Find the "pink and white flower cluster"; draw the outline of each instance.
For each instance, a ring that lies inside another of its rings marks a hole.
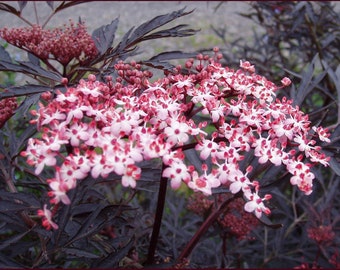
[[[232,194],[243,192],[246,202],[244,207],[247,212],[255,212],[257,217],[271,212],[263,201],[269,200],[271,195],[260,196],[260,181],[249,177],[252,170],[250,165],[243,171],[240,165],[246,154],[253,154],[260,164],[271,163],[277,166],[283,165],[291,175],[291,184],[296,185],[306,194],[311,194],[314,176],[311,170],[312,165],[319,163],[327,166],[329,158],[324,155],[316,143],[316,139],[329,142],[327,130],[320,127],[311,127],[308,117],[287,99],[276,99],[275,91],[290,84],[290,80],[284,77],[281,88],[254,72],[254,67],[248,62],[241,62],[241,69],[235,70],[220,65],[216,51],[215,58],[198,56],[199,62],[195,67],[193,58],[187,61],[186,66],[195,70],[184,76],[180,68],[152,83],[135,64],[129,65],[120,63],[115,66],[120,76],[114,83],[111,78],[106,83],[97,81],[94,75],[90,75],[88,80],[81,80],[76,87],[69,87],[66,92],[58,91],[56,97],[47,105],[39,104],[39,109],[32,112],[36,117],[35,121],[42,136],[29,139],[27,149],[21,155],[27,158],[27,163],[35,167],[35,172],[38,176],[47,166],[55,169],[54,178],[48,179],[50,202],[54,204],[62,203],[69,204],[68,191],[75,188],[86,176],[99,177],[108,177],[112,172],[121,176],[123,186],[134,188],[141,175],[141,169],[138,165],[142,160],[161,159],[164,165],[163,176],[170,179],[172,188],[177,189],[183,183],[195,191],[210,195],[213,189],[222,186],[227,186]],[[203,163],[202,168],[196,168],[187,162],[185,150],[192,148],[198,151]],[[208,158],[212,168],[204,163]],[[52,221],[50,211],[46,220]],[[130,83],[124,84],[124,80]]]

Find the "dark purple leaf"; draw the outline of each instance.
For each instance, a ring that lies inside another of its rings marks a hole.
[[[13,236],[13,237],[8,238],[0,244],[0,250],[2,250],[11,245],[16,243],[21,239],[28,233],[31,231],[29,230],[26,231],[18,234]]]
[[[133,245],[134,241],[133,237],[128,243],[116,252],[115,252],[108,254],[108,256],[101,260],[100,261],[96,261],[94,265],[91,267],[98,268],[114,268],[119,266],[119,262],[128,254]]]
[[[21,96],[25,96],[29,95],[38,94],[47,91],[51,90],[51,88],[46,86],[38,85],[26,85],[24,86],[19,86],[7,88],[7,92],[4,92],[0,93],[0,100],[4,98]],[[33,104],[32,102],[31,106]]]
[[[36,210],[37,208],[26,204],[22,204],[16,203],[13,201],[1,200],[0,207],[0,212],[5,213],[12,213],[20,211],[29,210]]]
[[[22,11],[26,6],[28,1],[18,1],[19,9],[20,7],[20,12],[22,12]]]
[[[101,257],[98,255],[96,255],[92,252],[88,252],[80,249],[74,248],[62,248],[62,251],[69,255],[78,257],[92,259],[97,259]]]
[[[36,133],[37,129],[36,125],[30,125],[30,126],[26,128],[19,138],[16,138],[14,133],[10,141],[10,145],[11,153],[10,152],[11,159],[15,158],[19,153],[22,149],[26,143],[26,141]]]
[[[54,6],[54,1],[46,1],[47,5],[53,10]]]
[[[64,9],[77,5],[84,3],[93,2],[91,1],[63,1],[55,10],[54,12],[56,13]]]
[[[193,35],[200,30],[189,29],[179,30],[181,29],[187,26],[188,25],[178,25],[178,26],[168,29],[159,31],[143,37],[141,40],[142,41],[153,39],[163,38],[172,37],[184,37]]]
[[[3,61],[11,63],[12,61],[12,60],[8,52],[7,52],[3,46],[0,46],[0,57],[1,61]]]
[[[329,160],[329,165],[335,173],[339,176],[340,176],[340,164],[339,159],[338,161],[335,157],[331,157],[330,162]]]
[[[7,255],[4,255],[0,254],[0,268],[2,269],[15,268],[20,269],[20,268],[24,269],[25,267],[24,265],[19,263],[15,261]]]
[[[105,25],[100,27],[93,31],[92,38],[93,39],[96,46],[96,47],[100,53],[100,55],[102,55],[111,47],[115,37],[115,32],[116,32],[119,20],[117,17],[116,19],[111,22],[111,24]]]
[[[193,10],[188,12],[184,12],[185,7],[183,9],[167,14],[158,16],[146,22],[141,25],[134,31],[132,36],[131,39],[134,40],[138,39],[156,29],[176,19],[177,18],[187,15],[193,12]]]
[[[3,11],[11,13],[17,16],[21,15],[20,14],[20,11],[16,9],[10,5],[6,4],[2,2],[0,2],[0,10],[4,10]]]
[[[28,58],[33,65],[40,66],[40,62],[39,58],[32,54],[33,53],[28,52]]]
[[[27,207],[28,206],[35,208],[41,207],[40,206],[40,202],[33,194],[23,193],[22,192],[14,193],[8,192],[4,190],[0,190],[0,198],[2,199],[0,205],[1,205],[3,201],[7,200],[8,201],[16,201],[16,204],[20,204],[22,207],[25,203]]]
[[[197,53],[186,53],[179,51],[172,51],[168,52],[164,52],[152,57],[146,61],[160,61],[176,59],[185,59],[195,57],[197,56]]]
[[[39,66],[32,64],[34,63],[28,62],[19,62],[19,64],[16,64],[4,61],[0,61],[0,71],[9,71],[18,72],[31,75],[42,77],[56,81],[60,82],[62,78],[62,76],[56,72],[48,71]]]

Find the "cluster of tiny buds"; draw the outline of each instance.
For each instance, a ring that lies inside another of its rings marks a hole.
[[[240,240],[246,238],[251,239],[250,234],[255,227],[259,224],[258,220],[255,216],[248,212],[244,211],[244,202],[242,198],[237,198],[230,202],[223,213],[218,217],[217,221],[220,226],[229,234],[235,237]],[[212,209],[216,209],[221,203],[231,197],[229,193],[223,194],[219,194],[215,197],[209,196],[208,197],[201,193],[193,193],[189,198],[188,202],[187,209],[203,217],[207,216]],[[213,206],[216,201],[217,205]]]
[[[333,230],[332,225],[328,225],[324,226],[325,225],[319,225],[321,226],[313,227],[312,227],[307,230],[308,236],[311,239],[315,241],[320,245],[324,245],[326,246],[332,243],[335,237],[335,234]]]
[[[15,97],[7,98],[1,100],[0,103],[0,128],[3,127],[3,126],[6,122],[14,113],[18,105]]]
[[[92,59],[98,54],[95,44],[90,34],[88,34],[84,23],[79,23],[76,25],[70,20],[70,25],[58,28],[44,30],[40,25],[33,25],[32,27],[14,28],[10,29],[6,28],[0,29],[0,37],[7,41],[9,43],[32,53],[41,59],[51,59],[56,60],[66,66],[72,59],[76,59],[80,62]]]
[[[264,204],[271,198],[270,194],[261,194],[261,182],[249,176],[254,169],[249,164],[244,171],[240,165],[248,153],[254,155],[260,165],[270,163],[276,166],[283,166],[291,175],[290,183],[296,186],[307,195],[311,193],[315,176],[312,171],[312,167],[319,163],[327,167],[329,158],[322,151],[316,140],[328,142],[330,134],[321,127],[311,127],[307,116],[285,98],[276,99],[275,91],[290,84],[288,77],[281,80],[282,86],[278,87],[274,83],[255,73],[255,67],[247,61],[240,61],[240,69],[236,70],[222,66],[219,60],[221,56],[215,47],[213,57],[198,55],[196,60],[190,59],[185,63],[190,73],[182,73],[180,67],[176,68],[177,72],[168,73],[154,82],[149,81],[153,74],[148,71],[142,71],[140,64],[133,62],[127,64],[120,62],[115,65],[119,77],[114,82],[110,76],[103,82],[97,81],[96,76],[90,73],[87,80],[80,80],[76,87],[68,87],[66,92],[56,91],[56,96],[51,100],[50,92],[41,96],[50,102],[40,103],[38,109],[30,111],[36,118],[30,122],[36,124],[41,134],[40,138],[29,138],[27,149],[20,154],[27,158],[28,165],[35,167],[35,174],[39,175],[47,167],[54,168],[55,176],[46,180],[50,189],[48,193],[52,205],[71,203],[67,193],[74,188],[86,177],[90,175],[94,178],[107,177],[112,173],[122,176],[122,186],[135,188],[142,172],[138,164],[143,161],[153,159],[160,159],[164,166],[162,176],[168,178],[173,189],[178,189],[183,183],[196,192],[211,195],[214,188],[222,186],[228,189],[232,195],[242,191],[246,202],[243,209],[247,212],[253,212],[259,219],[263,213],[269,215],[271,210]],[[189,164],[186,158],[186,149],[196,150],[202,162],[201,169]],[[49,209],[44,208],[45,218],[54,229],[58,226],[50,218],[54,216]],[[67,80],[63,79],[63,84],[67,87]]]

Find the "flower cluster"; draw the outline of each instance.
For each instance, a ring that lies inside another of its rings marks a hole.
[[[32,27],[16,28],[8,29],[6,28],[0,29],[0,37],[7,41],[9,43],[17,47],[27,50],[42,59],[48,59],[52,57],[59,62],[64,65],[68,64],[74,58],[80,61],[94,58],[97,54],[97,50],[94,42],[90,35],[87,33],[85,25],[79,22],[76,26],[71,20],[69,26],[62,28],[58,28],[45,30],[40,25],[33,25]]]
[[[16,98],[5,98],[7,99],[2,99],[0,102],[0,128],[4,125],[9,118],[13,115],[15,110],[17,107],[17,103]]]
[[[321,225],[317,227],[312,227],[307,230],[309,238],[315,241],[319,244],[323,244],[326,245],[332,243],[335,237],[335,234],[331,225],[328,225],[326,226]]]
[[[275,98],[275,90],[290,84],[289,78],[282,79],[282,86],[278,87],[264,77],[254,73],[254,67],[248,62],[241,62],[241,69],[235,70],[221,65],[218,60],[219,55],[215,49],[215,57],[197,56],[199,63],[194,66],[194,59],[190,59],[185,63],[190,72],[186,75],[182,73],[180,67],[154,82],[149,81],[150,74],[140,71],[135,63],[131,64],[118,63],[116,67],[119,77],[115,83],[111,78],[106,82],[98,82],[93,74],[86,80],[81,80],[76,87],[69,87],[66,92],[57,91],[56,97],[46,105],[39,103],[39,109],[31,112],[36,116],[34,121],[41,133],[41,138],[30,138],[26,151],[22,152],[28,164],[35,167],[35,174],[40,174],[46,166],[55,168],[55,176],[47,180],[50,190],[49,194],[52,204],[64,203],[69,205],[68,191],[75,188],[80,181],[89,175],[94,178],[106,177],[112,173],[122,176],[122,186],[134,188],[141,175],[141,169],[138,165],[142,160],[161,159],[164,165],[163,177],[170,178],[171,188],[178,189],[183,182],[193,190],[208,195],[212,194],[213,189],[222,186],[228,187],[231,193],[243,192],[245,201],[244,209],[248,212],[255,212],[257,217],[271,212],[264,202],[270,199],[270,194],[260,195],[260,181],[248,176],[252,173],[252,165],[243,170],[240,164],[248,152],[253,154],[260,164],[271,163],[277,166],[284,166],[292,176],[291,183],[307,194],[312,193],[312,182],[315,177],[311,170],[312,165],[319,163],[327,166],[328,160],[316,143],[316,138],[323,141],[329,141],[327,131],[319,127],[313,129],[306,115],[285,98],[281,100]],[[201,169],[187,163],[185,151],[190,148],[196,150],[203,162]]]
[[[218,217],[217,221],[220,226],[230,234],[234,236],[238,239],[243,239],[247,238],[252,231],[259,223],[255,216],[243,210],[244,203],[242,198],[237,198],[230,202],[223,213]],[[211,209],[214,203],[215,199],[214,197],[208,197],[200,193],[195,193],[189,197],[189,200],[187,208],[191,211],[201,216],[206,216]],[[217,204],[220,204],[227,199],[230,198],[229,194],[217,194]]]

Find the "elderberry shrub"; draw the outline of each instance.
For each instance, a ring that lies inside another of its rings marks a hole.
[[[314,70],[303,73],[299,90],[286,75],[270,80],[263,74],[274,74],[270,65],[264,70],[243,59],[235,69],[223,63],[223,55],[217,47],[206,53],[166,52],[145,61],[127,61],[136,53],[138,43],[159,37],[188,36],[197,32],[182,25],[161,31],[157,28],[191,12],[180,10],[153,19],[126,34],[116,47],[112,46],[118,19],[88,34],[83,22],[45,31],[45,24],[21,28],[0,30],[0,35],[9,43],[27,52],[29,62],[14,62],[2,47],[0,70],[21,72],[36,80],[38,84],[8,87],[0,96],[5,112],[1,132],[0,158],[2,239],[0,265],[4,267],[50,267],[97,268],[158,266],[173,267],[239,267],[280,266],[283,260],[291,266],[338,266],[336,223],[332,210],[317,202],[336,198],[339,166],[335,154],[337,150],[338,119],[323,114],[325,123],[315,121],[314,107],[303,100],[327,73],[329,81],[336,88],[320,91],[329,98],[339,90],[333,65],[312,81],[303,79]],[[27,2],[19,2],[19,10],[2,2],[0,8],[19,17]],[[80,3],[69,1],[54,7],[53,3],[47,2],[53,13]],[[327,109],[336,110],[337,106],[327,100],[317,113]],[[165,59],[186,59],[184,65],[174,66]],[[162,69],[165,75],[156,77],[146,67]],[[322,254],[306,247],[314,242]],[[317,59],[309,59],[313,68]],[[291,96],[284,94],[290,86]],[[317,206],[326,215],[318,214]]]

